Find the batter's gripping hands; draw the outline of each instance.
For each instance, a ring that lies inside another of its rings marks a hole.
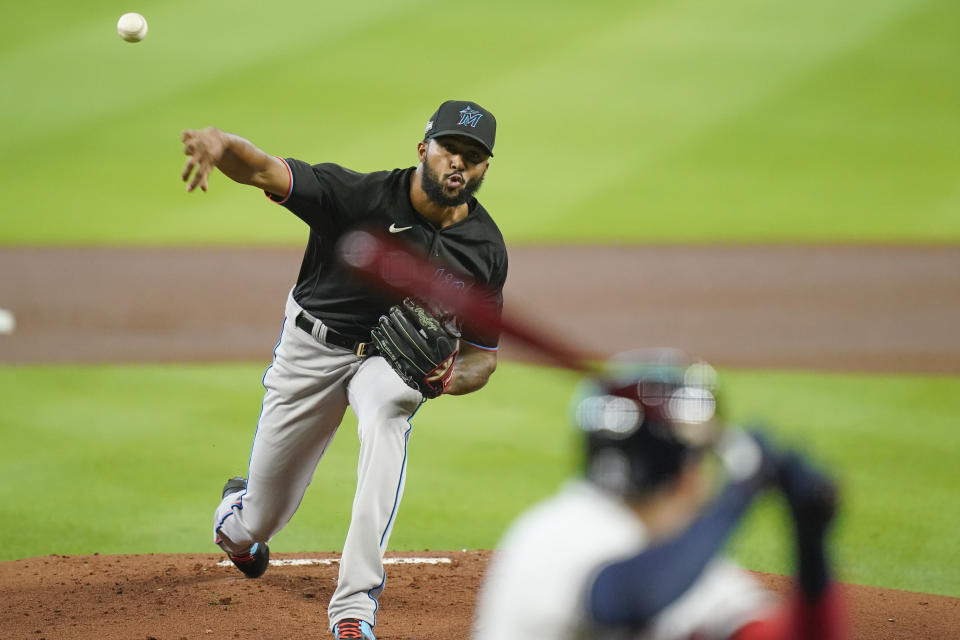
[[[381,316],[379,323],[370,333],[378,354],[384,357],[405,383],[411,387],[418,390],[427,398],[434,398],[444,393],[450,382],[459,348],[459,333],[451,322],[443,322],[433,315],[426,307],[410,298],[406,298],[401,305],[394,305],[386,316]]]

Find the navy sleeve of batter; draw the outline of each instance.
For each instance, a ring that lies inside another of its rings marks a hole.
[[[283,197],[265,192],[269,199],[285,207],[313,228],[324,229],[341,214],[342,210],[333,187],[338,181],[338,177],[352,173],[340,166],[330,163],[311,165],[303,161],[291,158],[281,159],[289,169],[291,181],[288,193]]]
[[[601,569],[588,589],[586,608],[597,624],[609,627],[642,627],[689,589],[718,551],[729,534],[740,520],[757,493],[756,483],[741,482],[729,485],[689,527],[673,539],[648,549],[628,559],[607,565]]]

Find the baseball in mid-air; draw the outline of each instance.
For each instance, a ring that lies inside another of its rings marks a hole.
[[[0,335],[12,334],[16,327],[16,322],[14,314],[8,310],[0,308]]]
[[[140,13],[130,12],[122,15],[117,24],[117,31],[121,38],[128,42],[139,42],[146,36],[148,28],[146,19]]]

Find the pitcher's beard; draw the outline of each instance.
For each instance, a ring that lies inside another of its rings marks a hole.
[[[466,182],[457,195],[446,195],[440,176],[430,168],[428,155],[423,164],[422,181],[422,187],[428,198],[436,204],[445,207],[458,206],[467,202],[473,196],[483,183],[484,176],[482,175]]]

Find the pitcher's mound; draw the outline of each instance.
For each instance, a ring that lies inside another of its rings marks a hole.
[[[18,640],[104,640],[287,639],[328,638],[326,607],[337,580],[337,554],[272,554],[276,562],[261,579],[246,579],[219,554],[151,555],[109,556],[51,556],[0,563],[3,637]],[[388,582],[383,595],[376,630],[378,640],[468,640],[476,591],[490,555],[490,551],[436,552],[389,553]],[[868,587],[844,586],[858,639],[954,639],[960,626],[960,599]],[[759,574],[760,579],[780,593],[789,590],[789,578]]]

